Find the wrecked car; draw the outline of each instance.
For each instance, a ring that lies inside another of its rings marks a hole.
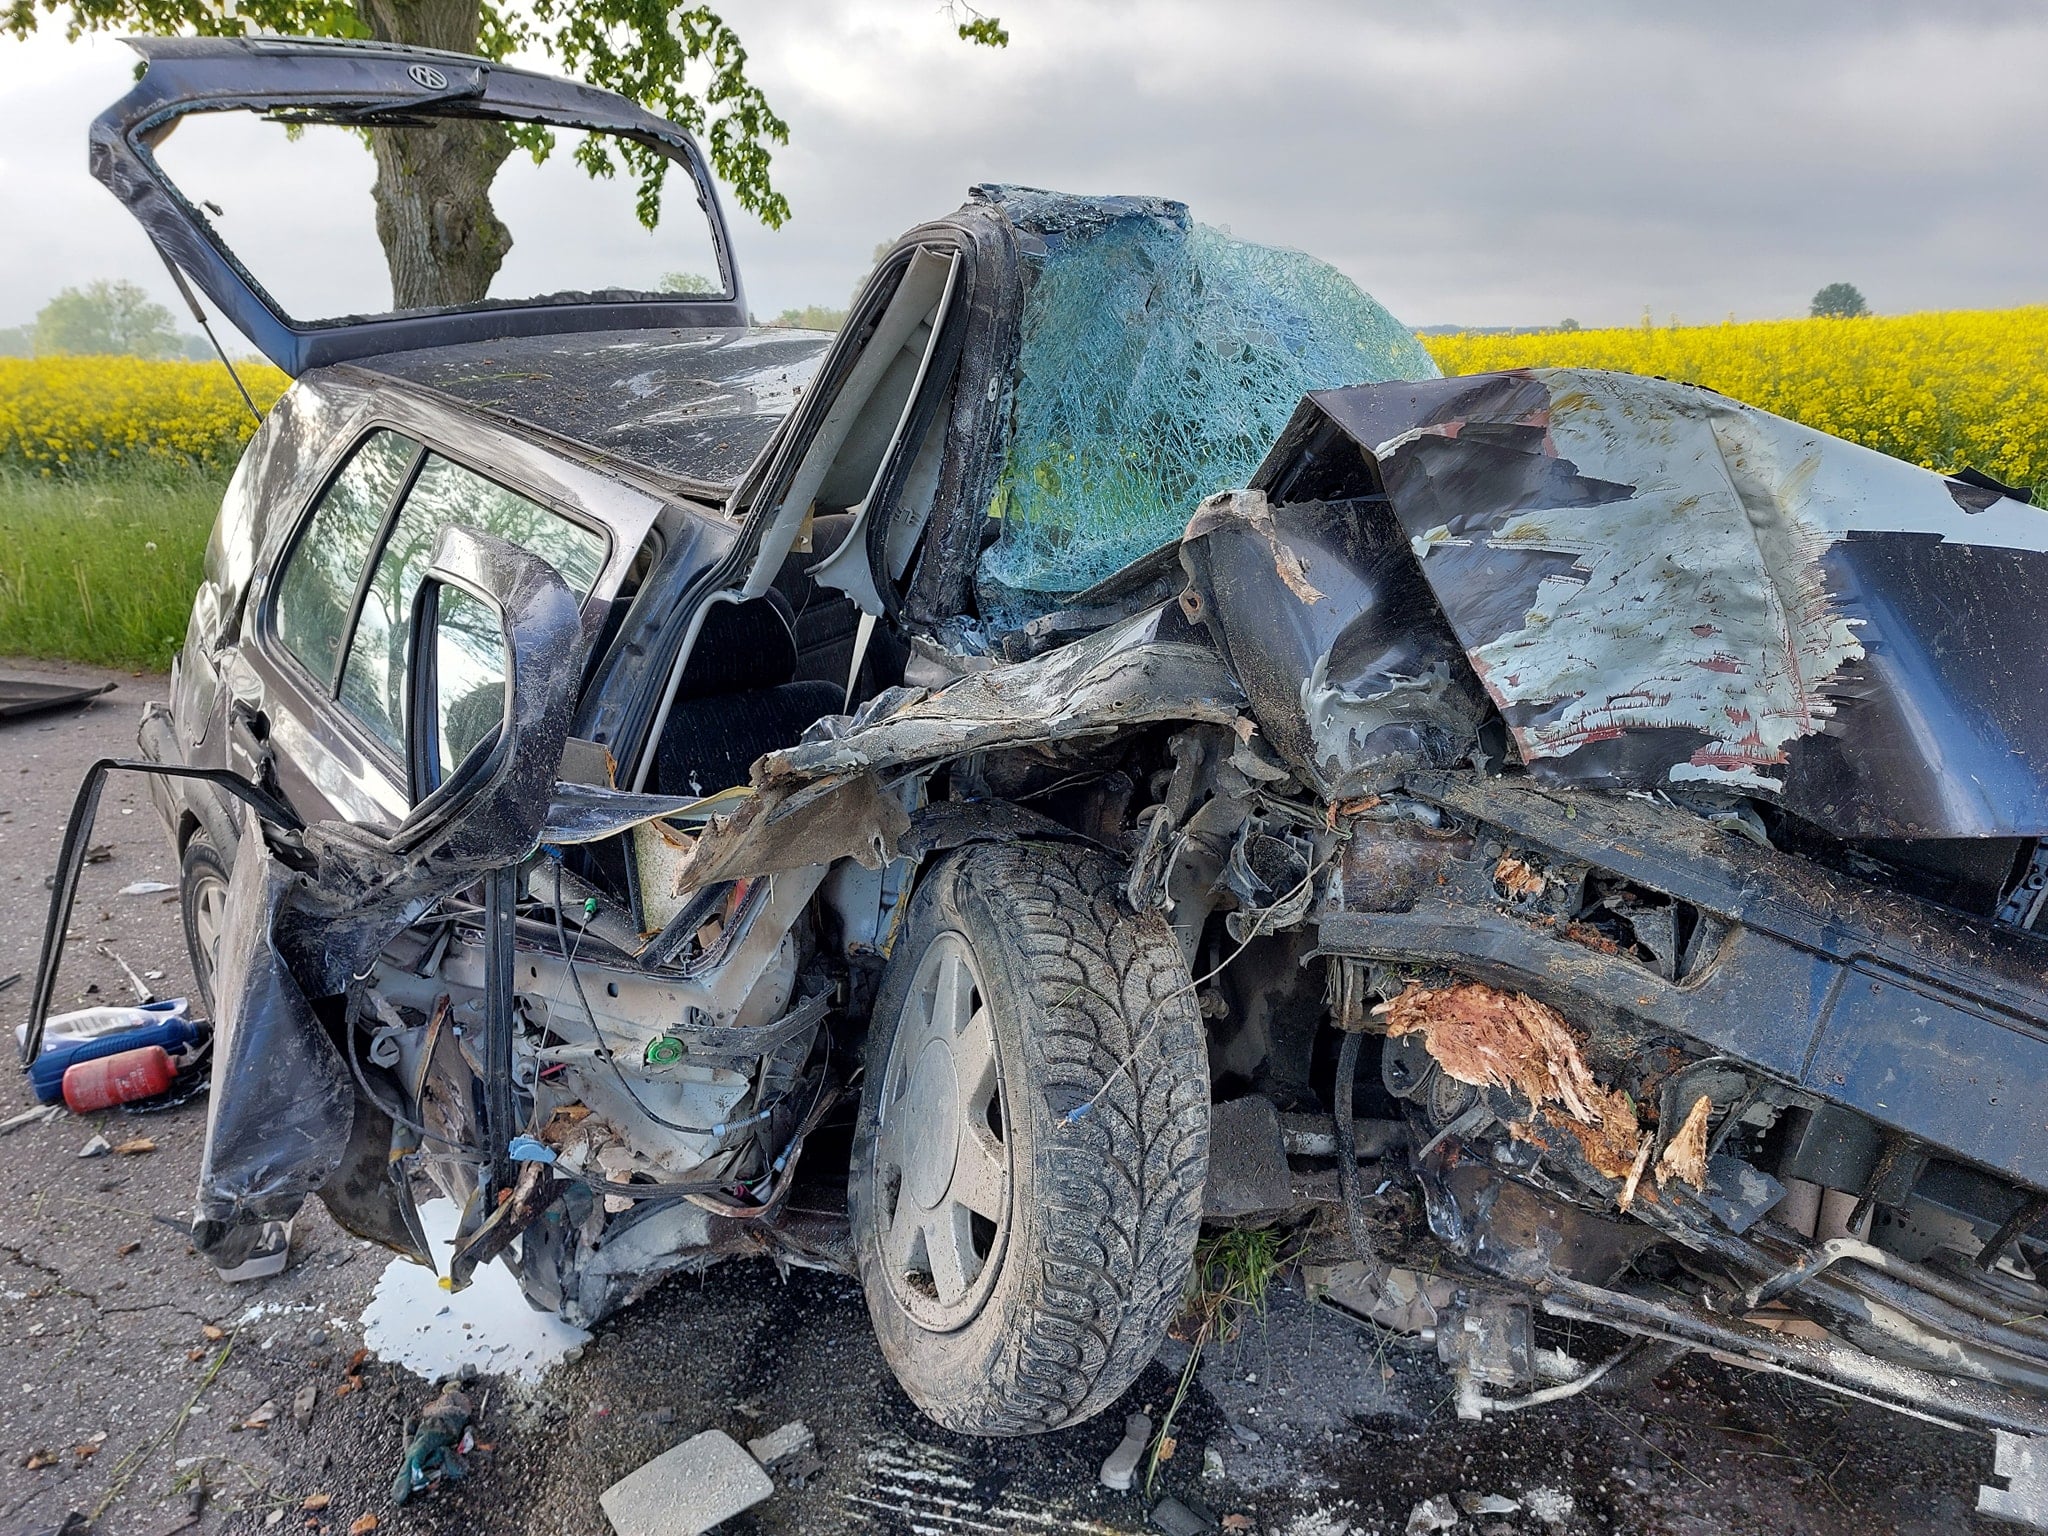
[[[187,933],[218,1029],[195,1245],[233,1267],[313,1194],[347,1227],[426,1263],[413,1169],[460,1206],[451,1281],[502,1257],[536,1305],[588,1323],[673,1272],[744,1254],[858,1274],[885,1354],[912,1399],[950,1428],[1013,1435],[1073,1424],[1116,1399],[1176,1315],[1200,1224],[1314,1220],[1329,1293],[1388,1326],[1433,1338],[1471,1415],[1549,1401],[1687,1348],[1935,1418],[2029,1436],[2047,1427],[2048,988],[2039,918],[2048,897],[2048,675],[2023,625],[2048,574],[2048,520],[2008,487],[1911,467],[1689,385],[1570,369],[1439,379],[1411,335],[1327,266],[1205,230],[1177,203],[991,187],[889,248],[836,337],[750,328],[709,179],[688,136],[600,92],[443,57],[426,92],[406,49],[213,41],[142,44],[148,71],[94,129],[94,166],[196,287],[297,379],[257,432],[227,494],[169,701],[142,722],[143,759],[93,769],[66,835],[32,1017],[46,1013],[79,862],[106,773],[143,770],[183,861]],[[704,297],[612,290],[310,325],[287,315],[162,172],[149,146],[178,115],[225,111],[363,126],[443,112],[626,132],[686,168],[721,256],[721,291]],[[1597,1359],[1537,1347],[1553,1322],[1600,1323],[1620,1342]]]

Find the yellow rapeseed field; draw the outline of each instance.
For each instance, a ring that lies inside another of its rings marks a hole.
[[[1462,334],[1421,338],[1445,373],[1464,374],[1532,366],[1566,366],[1622,370],[1699,383],[1744,402],[1914,463],[1945,472],[1972,466],[2010,484],[2048,487],[2048,305],[1997,311],[1933,312],[1894,317],[1790,320],[1659,329],[1648,327],[1502,335]]]
[[[33,359],[0,359],[0,463],[47,474],[155,465],[218,468],[232,464],[255,427],[247,408],[218,362],[159,361],[107,356],[64,356]],[[265,364],[237,365],[259,409],[267,409],[289,382],[281,372]]]

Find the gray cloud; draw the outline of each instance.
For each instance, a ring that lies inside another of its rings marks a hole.
[[[756,310],[846,299],[878,242],[956,203],[978,179],[1182,196],[1205,221],[1328,257],[1412,323],[1631,323],[1643,309],[1696,321],[1795,313],[1822,282],[1854,280],[1883,311],[2048,301],[2040,250],[2048,233],[2048,13],[2025,4],[1729,3],[1686,11],[1600,0],[1559,3],[1246,4],[1244,0],[1007,0],[997,6],[1014,39],[1001,53],[964,47],[930,0],[741,0],[727,8],[794,140],[775,165],[797,217],[779,233],[737,217],[739,252]],[[106,274],[155,279],[149,250],[84,171],[84,124],[126,81],[122,50],[0,43],[0,220],[0,324],[25,318],[56,286]]]

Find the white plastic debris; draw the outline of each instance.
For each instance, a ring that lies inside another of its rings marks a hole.
[[[815,1443],[815,1436],[809,1427],[799,1419],[786,1424],[775,1430],[747,1442],[747,1449],[764,1468],[772,1469],[779,1464],[811,1450]]]
[[[1127,1416],[1124,1437],[1102,1464],[1098,1478],[1103,1486],[1119,1492],[1129,1491],[1134,1485],[1137,1467],[1151,1436],[1152,1422],[1146,1414],[1134,1412]]]
[[[1539,1487],[1525,1491],[1521,1500],[1523,1507],[1548,1526],[1561,1526],[1569,1520],[1575,1509],[1575,1500],[1569,1492],[1547,1487]]]
[[[1521,1505],[1518,1500],[1497,1494],[1483,1494],[1468,1492],[1462,1492],[1455,1496],[1458,1507],[1466,1514],[1472,1516],[1504,1515],[1520,1511]]]
[[[121,888],[119,894],[126,896],[153,895],[172,891],[175,887],[166,882],[145,880],[133,882]]]

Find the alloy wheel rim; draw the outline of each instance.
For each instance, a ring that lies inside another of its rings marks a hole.
[[[927,949],[911,982],[892,1047],[879,1111],[875,1158],[879,1200],[876,1215],[882,1258],[892,1292],[913,1321],[932,1331],[956,1330],[977,1315],[995,1281],[1008,1232],[1012,1183],[1007,1112],[990,1014],[973,955],[963,936],[950,931],[939,934]]]
[[[219,951],[225,920],[225,908],[228,890],[226,882],[211,874],[204,874],[195,881],[192,896],[193,931],[198,953],[196,958],[206,973],[197,979],[210,992],[218,967]]]

